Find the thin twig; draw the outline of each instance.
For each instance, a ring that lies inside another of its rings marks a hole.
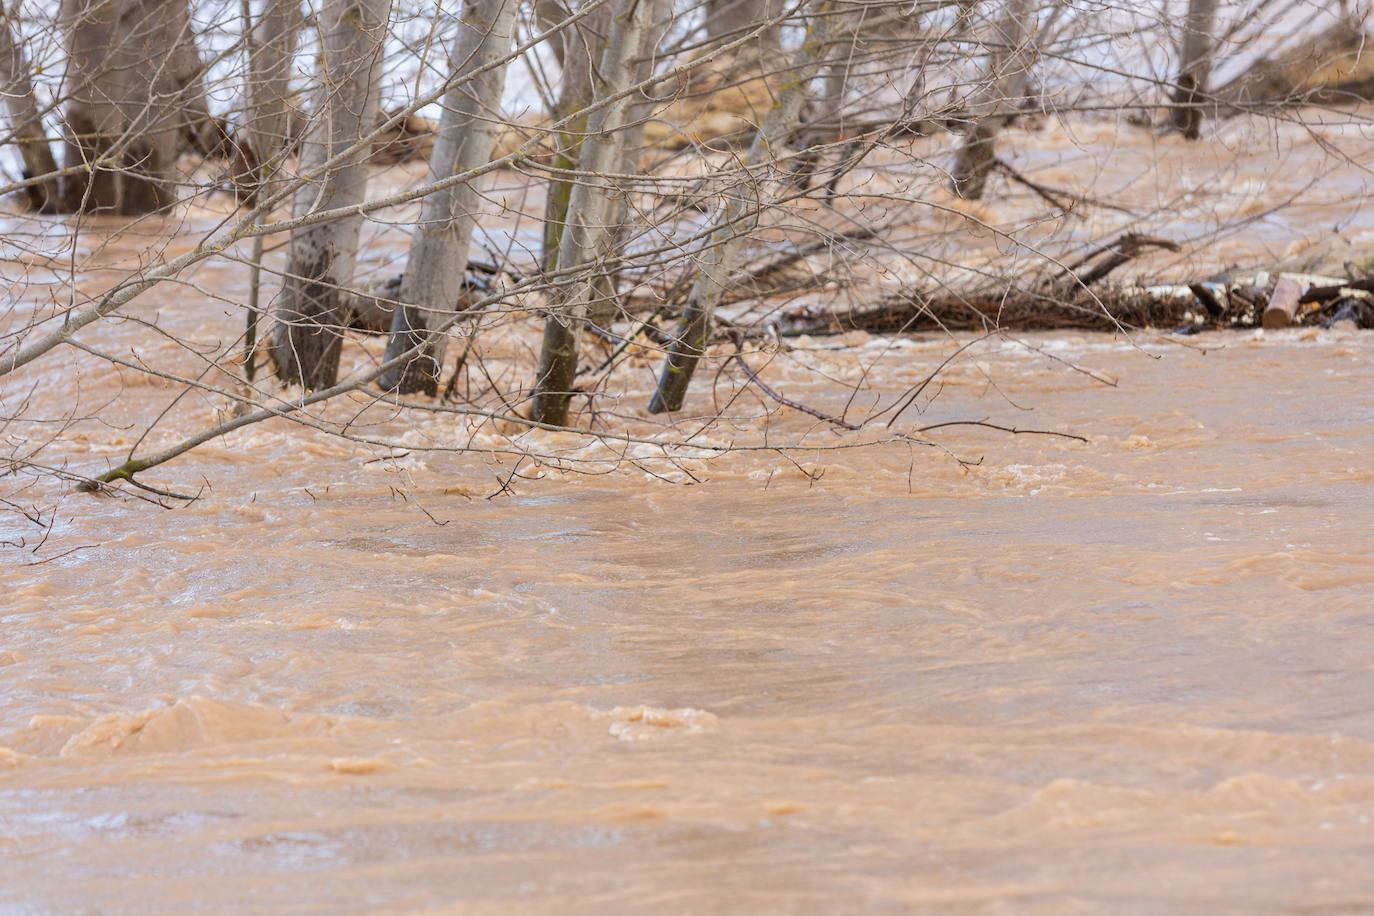
[[[916,428],[918,432],[927,432],[934,429],[952,426],[978,426],[1019,435],[1020,434],[1043,435],[1070,439],[1086,443],[1090,442],[1087,438],[1073,434],[1050,430],[1026,429],[1004,426],[992,423],[985,420],[966,421],[948,421]]]
[[[43,560],[27,563],[26,566],[36,566],[43,565],[66,556],[83,549],[89,549],[102,546],[98,544],[82,545],[73,547],[63,552]]]
[[[842,419],[831,416],[819,410],[790,399],[779,393],[763,382],[744,360],[740,354],[735,353],[731,357],[743,370],[748,378],[767,395],[781,405],[794,409],[835,425],[850,430],[860,430],[861,426],[850,423]]]

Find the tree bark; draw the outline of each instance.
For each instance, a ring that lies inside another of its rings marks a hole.
[[[634,228],[630,217],[627,193],[612,195],[609,203],[608,220],[611,236],[608,246],[611,252],[606,273],[600,275],[600,287],[588,310],[588,321],[600,327],[609,327],[620,311],[619,278]],[[624,175],[639,174],[643,153],[644,123],[662,102],[646,92],[631,97],[624,119],[621,159],[615,169]],[[639,84],[652,76],[660,43],[672,25],[670,0],[645,0],[649,5],[641,51],[632,81]]]
[[[631,100],[627,97],[617,100],[590,114],[577,165],[582,174],[571,189],[557,255],[558,270],[568,276],[555,287],[556,305],[551,309],[546,322],[531,409],[531,418],[542,423],[565,425],[577,368],[579,340],[587,311],[600,289],[604,290],[613,231],[611,223],[613,182],[604,176],[620,164],[623,151],[625,114]],[[652,3],[647,0],[616,0],[611,31],[600,65],[601,98],[613,97],[624,91],[633,81]]]
[[[1025,93],[1030,69],[1036,55],[1033,40],[1035,9],[1035,0],[1010,0],[1002,18],[987,40],[992,44],[988,75],[969,107],[970,125],[951,172],[952,191],[965,199],[980,199],[996,158],[996,140],[1003,126]]]
[[[447,341],[444,335],[431,338],[428,329],[433,322],[454,311],[462,295],[469,252],[480,200],[477,187],[464,182],[425,197],[419,224],[413,235],[400,291],[401,306],[394,311],[385,359],[389,361],[417,346],[424,345],[418,356],[381,376],[380,385],[403,393],[436,393]],[[443,99],[444,107],[426,181],[432,183],[487,164],[500,126],[497,114],[505,83],[505,59],[511,52],[517,0],[468,0],[447,56],[452,82]],[[494,64],[500,65],[474,77],[467,73]]]
[[[245,130],[255,182],[265,181],[275,169],[278,156],[289,146],[292,99],[289,85],[299,32],[303,24],[299,0],[267,0],[253,28],[249,52],[249,116]]]
[[[0,10],[5,21],[0,36],[0,80],[4,81],[3,93],[11,130],[12,141],[18,146],[24,165],[25,180],[50,176],[54,177],[25,187],[25,192],[33,209],[42,212],[53,212],[58,206],[57,166],[38,108],[27,58],[19,41],[13,17],[14,3]]]
[[[797,158],[797,165],[794,172],[796,184],[803,189],[810,188],[830,148],[838,144],[845,134],[843,119],[844,108],[843,103],[848,81],[848,62],[842,59],[830,64],[823,79],[821,96],[813,106],[814,111],[806,128],[802,131],[799,144],[803,151]]]
[[[556,122],[586,110],[594,100],[594,74],[596,62],[604,56],[611,6],[603,6],[563,32],[554,43],[561,64],[560,89],[551,114]],[[561,237],[574,181],[566,177],[559,177],[557,170],[570,170],[577,166],[583,137],[587,129],[587,116],[575,117],[556,137],[556,149],[552,164],[555,170],[551,175],[546,202],[542,259],[543,268],[548,272],[556,269]]]
[[[82,0],[63,0],[62,10],[68,29],[68,53],[71,81],[65,116],[68,129],[64,166],[87,168],[63,179],[63,196],[71,209],[104,210],[122,214],[137,214],[158,210],[175,202],[172,167],[188,136],[204,116],[202,63],[195,47],[186,0],[109,0],[100,4]]]
[[[724,213],[714,228],[697,276],[676,329],[656,389],[648,408],[651,413],[680,410],[692,377],[710,339],[714,314],[730,275],[735,271],[749,218],[756,215],[762,203],[757,193],[761,177],[754,172],[775,159],[775,150],[795,132],[810,79],[831,51],[830,40],[836,20],[829,3],[820,3],[817,16],[790,65],[785,85],[774,107],[759,130],[745,158],[744,172],[732,193]]]
[[[1209,80],[1214,26],[1217,0],[1190,0],[1180,52],[1180,70],[1174,93],[1170,119],[1172,127],[1182,133],[1186,139],[1195,140],[1199,137],[1203,116],[1198,100],[1206,94]]]
[[[1263,329],[1279,329],[1287,327],[1292,324],[1303,294],[1303,288],[1296,279],[1286,276],[1280,276],[1275,285],[1265,309],[1262,314],[1261,322]]]
[[[249,206],[273,194],[280,156],[289,146],[289,126],[292,115],[289,84],[299,33],[304,23],[298,0],[266,0],[256,23],[252,18],[249,0],[240,0],[243,23],[247,39],[249,117],[234,159],[235,181],[246,190]],[[260,312],[261,270],[264,242],[262,235],[253,239],[244,342],[244,372],[249,382],[255,378],[258,323]]]
[[[327,170],[323,167],[373,129],[379,109],[378,84],[390,0],[330,0],[321,17],[322,52],[314,102],[302,146],[299,171],[305,179],[295,197],[295,214],[356,205],[365,200],[368,150],[363,146]],[[307,390],[330,387],[337,381],[343,328],[347,323],[345,286],[352,280],[362,219],[359,214],[295,230],[290,241],[286,279],[274,311],[270,350],[279,377],[286,382],[300,382]]]

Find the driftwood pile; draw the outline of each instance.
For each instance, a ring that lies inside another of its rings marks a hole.
[[[1102,283],[1110,272],[1149,248],[1178,249],[1168,240],[1128,233],[1052,278],[1026,287],[1005,284],[964,292],[897,292],[873,304],[842,311],[806,306],[787,313],[775,326],[782,336],[835,334],[855,330],[886,334],[938,330],[1081,330],[1114,331],[1150,328],[1188,334],[1210,329],[1283,328],[1291,325],[1330,326],[1346,320],[1361,328],[1374,328],[1374,275],[1342,278],[1261,272],[1221,275],[1186,284],[1150,286]]]
[[[1043,293],[1008,288],[1001,294],[944,295],[894,294],[874,306],[824,314],[814,309],[799,309],[778,325],[783,336],[837,334],[854,329],[887,334],[939,330],[1076,330],[1115,331],[1151,328],[1189,334],[1211,329],[1279,328],[1296,325],[1329,327],[1346,320],[1363,329],[1374,329],[1374,278],[1303,290],[1296,279],[1284,277],[1270,290],[1245,283],[1208,282],[1194,285],[1206,291],[1206,300],[1188,287],[1109,286],[1091,296],[1081,295],[1055,298]],[[1285,288],[1297,290],[1294,311],[1267,308],[1269,297]]]

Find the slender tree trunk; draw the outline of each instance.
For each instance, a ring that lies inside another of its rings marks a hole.
[[[634,227],[630,218],[628,194],[620,193],[612,196],[609,205],[608,222],[612,236],[608,246],[612,252],[606,273],[600,275],[600,287],[588,311],[588,321],[600,327],[608,327],[615,319],[619,310],[619,277]],[[661,102],[647,92],[632,96],[626,111],[620,163],[616,167],[621,174],[631,175],[640,172],[643,152],[643,122],[650,117]],[[650,4],[646,18],[647,28],[633,81],[640,84],[652,75],[660,42],[671,26],[670,0],[644,0]]]
[[[315,98],[300,157],[300,172],[308,178],[294,197],[296,214],[360,204],[366,197],[368,149],[362,147],[340,163],[319,175],[322,165],[355,144],[375,126],[379,108],[378,89],[385,26],[389,14],[390,0],[330,0],[321,15],[322,54]],[[346,323],[344,287],[352,280],[362,219],[361,214],[298,229],[291,236],[286,280],[274,311],[270,352],[281,380],[300,383],[307,389],[327,388],[337,381],[343,328]]]
[[[1033,37],[1036,0],[1009,0],[1003,17],[988,37],[992,46],[988,77],[968,110],[972,122],[956,159],[951,175],[953,192],[967,199],[981,199],[986,181],[995,161],[997,136],[1025,93],[1030,69],[1035,57]]]
[[[186,0],[63,0],[62,11],[68,30],[70,89],[64,115],[69,133],[64,164],[69,167],[86,165],[86,170],[63,179],[63,195],[69,206],[134,214],[160,209],[174,203],[173,167],[191,129],[204,117],[202,65],[194,44]]]
[[[557,301],[546,321],[530,416],[541,423],[565,425],[578,361],[578,345],[587,310],[604,284],[600,277],[609,272],[607,262],[613,234],[611,226],[613,183],[603,175],[613,171],[623,157],[625,113],[631,101],[626,97],[614,101],[590,115],[578,162],[582,175],[571,191],[557,256],[558,269],[568,276],[556,286]],[[611,30],[598,72],[604,83],[599,95],[602,99],[620,94],[632,83],[652,4],[644,0],[616,0]]]
[[[775,159],[775,150],[796,131],[809,80],[831,52],[831,36],[836,26],[830,3],[819,3],[818,14],[790,65],[785,85],[776,103],[759,130],[747,154],[743,174],[713,232],[672,341],[656,389],[648,408],[651,413],[680,410],[692,377],[710,339],[715,310],[723,293],[725,281],[735,268],[748,224],[763,203],[757,190],[761,183],[757,170]]]
[[[255,180],[265,182],[275,170],[277,157],[288,147],[292,97],[289,85],[299,32],[303,24],[299,0],[267,0],[252,30],[249,51],[249,87],[250,113],[245,132],[251,153],[250,158],[257,173]]]
[[[1203,117],[1198,100],[1206,94],[1210,73],[1210,62],[1217,0],[1189,0],[1180,57],[1180,70],[1173,98],[1173,106],[1170,117],[1172,127],[1180,131],[1189,141],[1199,138]]]
[[[51,146],[43,126],[34,91],[27,58],[19,41],[13,15],[18,3],[11,2],[3,8],[4,27],[0,35],[0,80],[4,81],[3,92],[13,140],[18,147],[24,163],[24,178],[29,179],[56,174],[57,168]],[[25,190],[32,209],[42,212],[53,212],[59,203],[57,178],[53,178],[30,185]]]
[[[243,25],[248,41],[249,118],[244,131],[245,144],[239,151],[240,180],[250,189],[249,199],[253,204],[261,197],[271,197],[280,154],[289,146],[290,96],[289,82],[299,33],[303,23],[299,0],[266,0],[256,23],[252,19],[249,0],[241,0]],[[246,378],[251,382],[255,377],[258,322],[260,311],[261,269],[264,240],[261,235],[253,239],[244,344],[244,365]]]
[[[415,358],[382,376],[378,384],[404,393],[436,394],[447,341],[444,334],[431,339],[427,328],[455,309],[462,295],[470,246],[480,201],[477,187],[465,182],[425,197],[419,224],[413,235],[399,297],[405,304],[394,311],[385,359],[390,360],[420,344],[425,346]],[[449,50],[448,66],[453,82],[444,97],[444,107],[426,181],[430,184],[488,163],[500,123],[496,116],[504,88],[506,67],[501,63],[511,52],[517,0],[468,0]],[[465,74],[495,64],[501,64],[474,77]]]
[[[596,62],[604,55],[611,7],[607,4],[564,31],[555,44],[562,67],[559,93],[551,117],[559,121],[583,111],[592,104],[594,96],[594,71]],[[556,269],[561,237],[574,181],[555,172],[550,180],[546,203],[542,260],[546,272]],[[575,117],[556,137],[556,150],[552,164],[555,170],[570,170],[577,166],[583,136],[587,129],[587,116]]]
[[[846,60],[842,59],[830,65],[822,82],[822,94],[814,108],[813,115],[801,135],[800,146],[803,152],[799,155],[795,172],[797,185],[804,190],[810,188],[830,147],[835,146],[844,136],[843,113],[843,102],[848,80],[848,65]]]

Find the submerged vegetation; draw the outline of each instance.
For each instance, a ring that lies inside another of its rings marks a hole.
[[[761,367],[802,337],[935,332],[960,340],[1036,328],[1171,332],[1339,323],[1374,326],[1367,241],[1351,191],[1367,167],[1369,69],[1362,8],[1260,0],[1112,5],[1071,0],[885,3],[874,0],[595,0],[572,2],[363,0],[67,3],[57,13],[38,3],[10,3],[0,44],[9,120],[6,310],[0,363],[10,507],[32,514],[24,495],[37,481],[69,481],[91,491],[124,484],[159,500],[193,496],[183,485],[148,482],[146,472],[249,425],[279,420],[375,448],[471,451],[511,464],[503,491],[526,461],[573,472],[585,466],[527,432],[562,431],[638,467],[747,448],[788,454],[818,446],[793,430],[770,431],[770,417],[800,413],[855,445],[936,443],[906,409],[937,397],[948,361],[927,367],[916,384],[877,390],[865,370],[816,404],[788,396]],[[51,415],[30,405],[45,373],[157,386],[165,402],[145,415],[120,415],[118,389]],[[55,442],[111,424],[136,429],[126,454],[99,467],[64,454]],[[1349,203],[1320,241],[1302,208]],[[422,418],[439,416],[456,431],[417,443]],[[985,418],[966,421],[1015,432],[1074,435]],[[187,405],[213,403],[212,423]],[[1269,182],[1265,169],[1302,172]]]

